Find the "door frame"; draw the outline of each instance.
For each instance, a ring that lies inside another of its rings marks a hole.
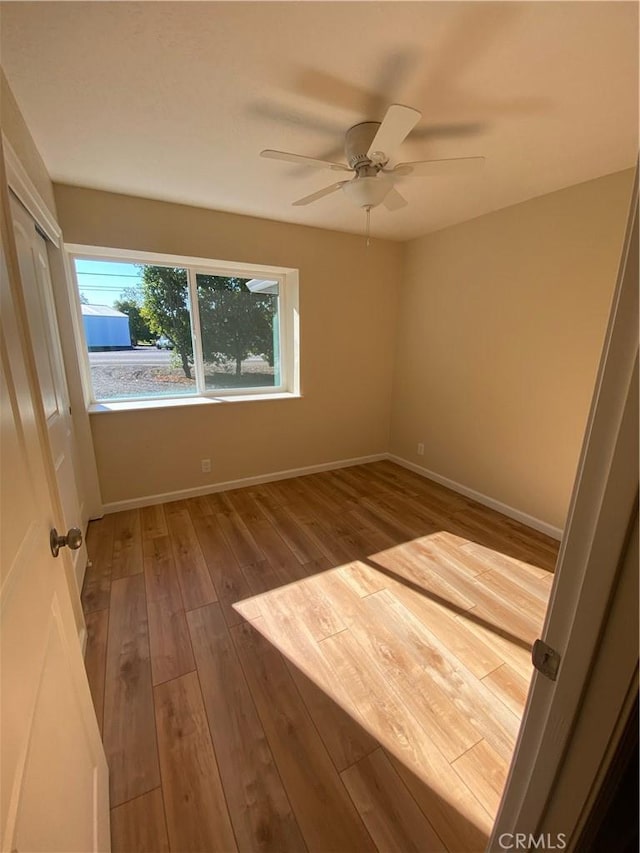
[[[610,317],[551,595],[542,638],[562,656],[556,682],[536,672],[531,685],[513,760],[488,848],[492,852],[507,849],[516,833],[538,836],[547,825],[551,807],[557,818],[561,797],[565,796],[564,826],[555,828],[570,841],[579,829],[599,783],[603,780],[628,704],[624,698],[637,682],[637,653],[627,656],[625,666],[614,667],[615,679],[608,690],[590,694],[603,648],[615,635],[615,594],[628,580],[629,549],[633,547],[633,527],[637,520],[638,470],[638,175],[637,171]],[[612,662],[623,647],[624,633],[608,651]],[[594,730],[583,724],[594,714],[604,723]],[[585,764],[575,759],[582,753],[591,757],[591,773],[585,771]]]

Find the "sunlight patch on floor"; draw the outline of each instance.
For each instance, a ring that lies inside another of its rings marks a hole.
[[[543,621],[550,589],[550,573],[446,531],[423,536],[236,603],[233,607],[308,678],[388,750],[395,767],[413,793],[429,800],[429,808],[457,814],[484,835],[490,831],[515,743],[531,673],[530,646]],[[486,768],[486,793],[476,798],[469,789],[479,763]]]

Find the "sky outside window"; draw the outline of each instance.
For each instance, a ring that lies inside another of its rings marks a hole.
[[[88,299],[88,304],[113,306],[114,301],[121,299],[124,291],[130,289],[141,290],[141,278],[138,267],[131,263],[75,259],[75,264],[79,293]]]

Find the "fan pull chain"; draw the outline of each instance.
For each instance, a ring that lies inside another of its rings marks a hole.
[[[367,205],[366,210],[366,246],[369,247],[370,245],[370,215],[371,207]]]

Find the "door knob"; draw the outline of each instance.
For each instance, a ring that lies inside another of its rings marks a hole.
[[[54,558],[58,556],[60,548],[67,546],[72,550],[76,550],[81,547],[83,540],[82,532],[79,528],[73,527],[68,530],[67,535],[60,535],[54,527],[50,532],[50,546],[51,552]]]

